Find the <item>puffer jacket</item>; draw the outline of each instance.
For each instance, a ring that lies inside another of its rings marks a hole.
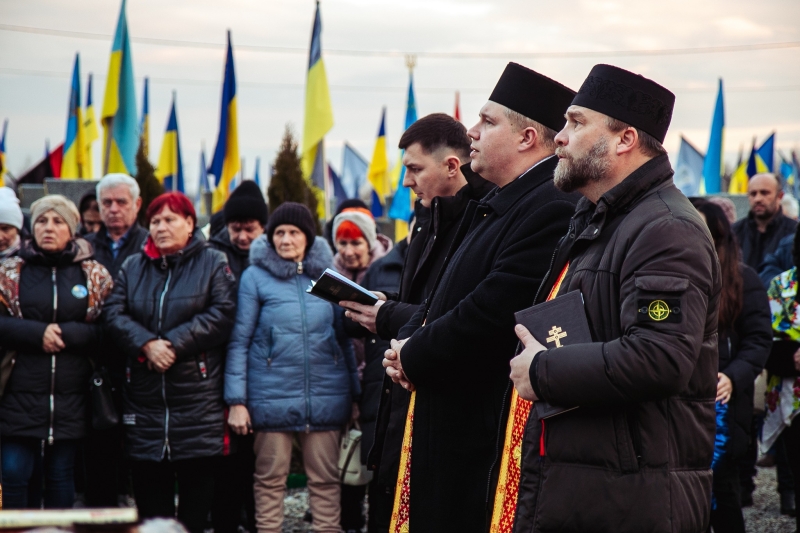
[[[161,257],[149,238],[142,252],[128,258],[119,272],[114,290],[106,305],[107,325],[120,350],[117,356],[125,359],[125,374],[123,420],[128,455],[135,460],[161,461],[166,458],[172,461],[224,454],[225,421],[222,394],[224,368],[224,348],[232,328],[235,314],[234,279],[223,253],[209,248],[197,230],[185,248],[172,255]],[[142,348],[147,342],[160,338],[171,342],[177,357],[175,362],[164,374],[148,369]]]
[[[515,532],[611,532],[696,533],[707,529],[710,512],[718,356],[717,317],[721,286],[719,265],[708,229],[686,197],[675,187],[667,155],[649,160],[593,204],[586,197],[579,202],[566,236],[559,243],[551,269],[535,301],[543,301],[568,261],[569,269],[558,294],[581,290],[593,342],[550,348],[535,357],[530,369],[531,382],[538,397],[554,405],[578,408],[541,421],[533,414],[529,417],[522,448],[522,466]]]
[[[28,437],[47,440],[52,444],[54,440],[83,438],[86,430],[87,400],[92,364],[90,360],[95,358],[102,341],[102,325],[98,321],[104,300],[113,285],[109,272],[91,258],[91,246],[79,237],[68,244],[65,250],[56,254],[43,253],[30,241],[23,243],[19,257],[8,258],[0,264],[0,336],[2,348],[16,351],[13,368],[0,405],[0,425],[3,436]],[[58,323],[66,348],[55,354],[44,353],[42,343],[44,332],[50,323]]]
[[[353,401],[358,399],[360,391],[353,352],[343,328],[343,309],[305,293],[311,282],[332,265],[332,253],[323,238],[316,238],[303,261],[298,263],[282,259],[263,235],[251,244],[250,265],[244,272],[239,289],[236,323],[228,345],[225,375],[225,400],[228,405],[247,405],[254,431],[275,432],[306,431],[324,431],[340,429],[350,418]]]

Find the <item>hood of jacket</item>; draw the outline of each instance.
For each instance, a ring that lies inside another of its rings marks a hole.
[[[93,249],[91,245],[88,241],[81,237],[76,236],[68,242],[64,250],[54,253],[48,253],[42,250],[38,247],[33,239],[26,240],[21,243],[19,254],[27,263],[49,266],[61,266],[73,263],[79,263],[85,260],[91,259],[93,255]]]
[[[141,253],[147,257],[152,262],[160,262],[163,269],[170,265],[177,264],[185,258],[194,255],[207,246],[206,242],[200,231],[194,231],[187,244],[184,248],[170,255],[162,256],[156,246],[151,236],[147,237]]]
[[[252,242],[250,250],[250,265],[256,265],[266,270],[276,277],[282,279],[287,279],[297,274],[297,262],[289,261],[280,257],[275,249],[267,240],[266,235],[262,235]],[[304,272],[313,278],[318,278],[326,269],[331,267],[333,263],[333,256],[331,250],[324,238],[317,236],[302,262]]]

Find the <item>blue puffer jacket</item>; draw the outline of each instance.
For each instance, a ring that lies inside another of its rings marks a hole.
[[[291,262],[281,258],[262,235],[251,246],[249,267],[243,273],[239,290],[236,323],[228,345],[225,380],[225,401],[230,405],[247,405],[254,431],[322,431],[339,429],[349,420],[353,402],[361,394],[352,346],[343,329],[343,309],[305,293],[310,283],[332,265],[332,254],[325,240],[317,237],[302,263]]]

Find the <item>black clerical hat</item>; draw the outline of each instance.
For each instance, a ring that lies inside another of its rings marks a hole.
[[[670,123],[675,101],[675,95],[664,87],[642,76],[611,65],[600,64],[593,67],[571,104],[595,110],[644,131],[663,143]]]
[[[561,130],[565,124],[564,114],[572,101],[576,93],[567,87],[547,77],[516,63],[510,62],[505,69],[488,100],[502,105],[556,131]]]

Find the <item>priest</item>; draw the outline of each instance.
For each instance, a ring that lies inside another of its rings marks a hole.
[[[566,230],[578,196],[558,191],[553,184],[555,134],[565,123],[564,114],[575,93],[570,88],[520,65],[510,62],[480,113],[478,123],[469,130],[471,169],[496,186],[485,198],[468,204],[455,239],[432,293],[386,354],[384,362],[389,377],[413,391],[408,411],[390,532],[412,531],[416,533],[450,531],[485,533],[494,494],[493,486],[505,421],[504,408],[512,389],[507,370],[518,341],[514,333],[514,312],[530,306],[549,265],[557,240]]]
[[[554,185],[565,192],[577,191],[583,196],[554,257],[553,266],[540,291],[539,299],[560,283],[559,295],[580,290],[593,342],[545,348],[520,325],[516,329],[526,349],[511,362],[511,376],[521,398],[573,409],[540,421],[531,410],[522,450],[523,462],[514,530],[520,533],[562,531],[687,533],[707,530],[710,513],[717,381],[717,319],[721,277],[712,240],[703,219],[673,183],[673,171],[663,145],[676,99],[670,91],[653,81],[614,66],[598,65],[592,69],[566,113],[567,124],[556,137],[558,162]]]

